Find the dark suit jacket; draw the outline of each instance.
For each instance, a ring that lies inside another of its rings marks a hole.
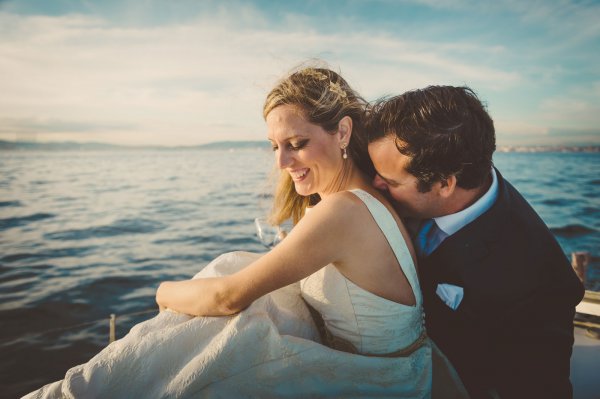
[[[561,248],[541,219],[521,195],[498,173],[499,193],[496,202],[487,212],[448,238],[428,257],[420,260],[419,270],[424,298],[426,324],[428,333],[454,365],[473,398],[488,397],[487,391],[494,390],[503,398],[568,398],[573,395],[569,379],[573,334],[574,307],[582,299],[584,291]],[[434,293],[439,282],[453,284],[464,288],[464,299],[454,312]]]

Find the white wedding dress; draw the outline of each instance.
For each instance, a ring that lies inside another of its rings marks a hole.
[[[333,397],[356,398],[381,397],[426,398],[431,396],[432,368],[432,344],[424,335],[422,299],[415,268],[405,242],[393,217],[379,201],[364,191],[354,190],[355,194],[365,203],[393,250],[413,290],[416,301],[416,306],[407,306],[390,301],[364,290],[347,279],[331,264],[301,281],[263,296],[239,314],[227,317],[191,317],[167,311],[137,325],[123,338],[111,344],[85,364],[70,369],[63,380],[45,386],[25,398],[134,398],[181,398],[186,397],[229,398]],[[230,274],[249,264],[261,255],[242,252],[232,252],[220,256],[193,278]],[[322,323],[315,324],[311,315],[311,306],[322,316]],[[329,346],[320,344],[322,335]]]

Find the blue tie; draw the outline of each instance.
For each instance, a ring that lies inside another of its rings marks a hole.
[[[430,251],[430,240],[435,230],[435,221],[432,219],[428,219],[423,222],[417,235],[416,244],[417,253],[419,257],[423,257],[429,255]]]

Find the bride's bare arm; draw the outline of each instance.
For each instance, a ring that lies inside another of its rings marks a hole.
[[[352,232],[360,226],[360,221],[356,220],[356,202],[352,200],[352,193],[336,193],[323,201],[304,217],[284,240],[268,253],[242,270],[230,276],[162,283],[157,291],[156,299],[161,309],[165,307],[183,313],[199,316],[214,316],[234,314],[244,309],[259,297],[279,288],[300,280],[332,262],[343,262],[353,241]]]

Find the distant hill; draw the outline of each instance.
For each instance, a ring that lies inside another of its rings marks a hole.
[[[107,150],[190,150],[217,150],[240,149],[268,149],[271,145],[266,141],[223,141],[194,146],[128,146],[99,143],[61,142],[38,142],[12,141],[0,140],[0,150],[15,150],[19,151],[23,150],[38,151],[84,151]]]
[[[202,149],[248,149],[253,148],[266,149],[270,148],[270,143],[265,140],[263,141],[226,141],[214,142],[198,146],[191,147],[193,148]],[[187,148],[185,147],[178,147],[181,148]]]
[[[268,141],[222,141],[193,146],[129,146],[100,143],[56,142],[40,142],[12,141],[0,140],[0,151],[84,151],[113,150],[155,150],[159,151],[172,150],[230,150],[253,149],[269,149],[270,145]],[[596,153],[600,152],[600,146],[596,145],[580,146],[498,146],[497,152],[592,152]]]
[[[43,143],[19,141],[15,142],[11,141],[0,140],[0,150],[80,150],[84,149],[93,150],[106,150],[118,148],[124,148],[122,147],[109,144],[97,143],[88,143],[66,142],[51,142]]]

